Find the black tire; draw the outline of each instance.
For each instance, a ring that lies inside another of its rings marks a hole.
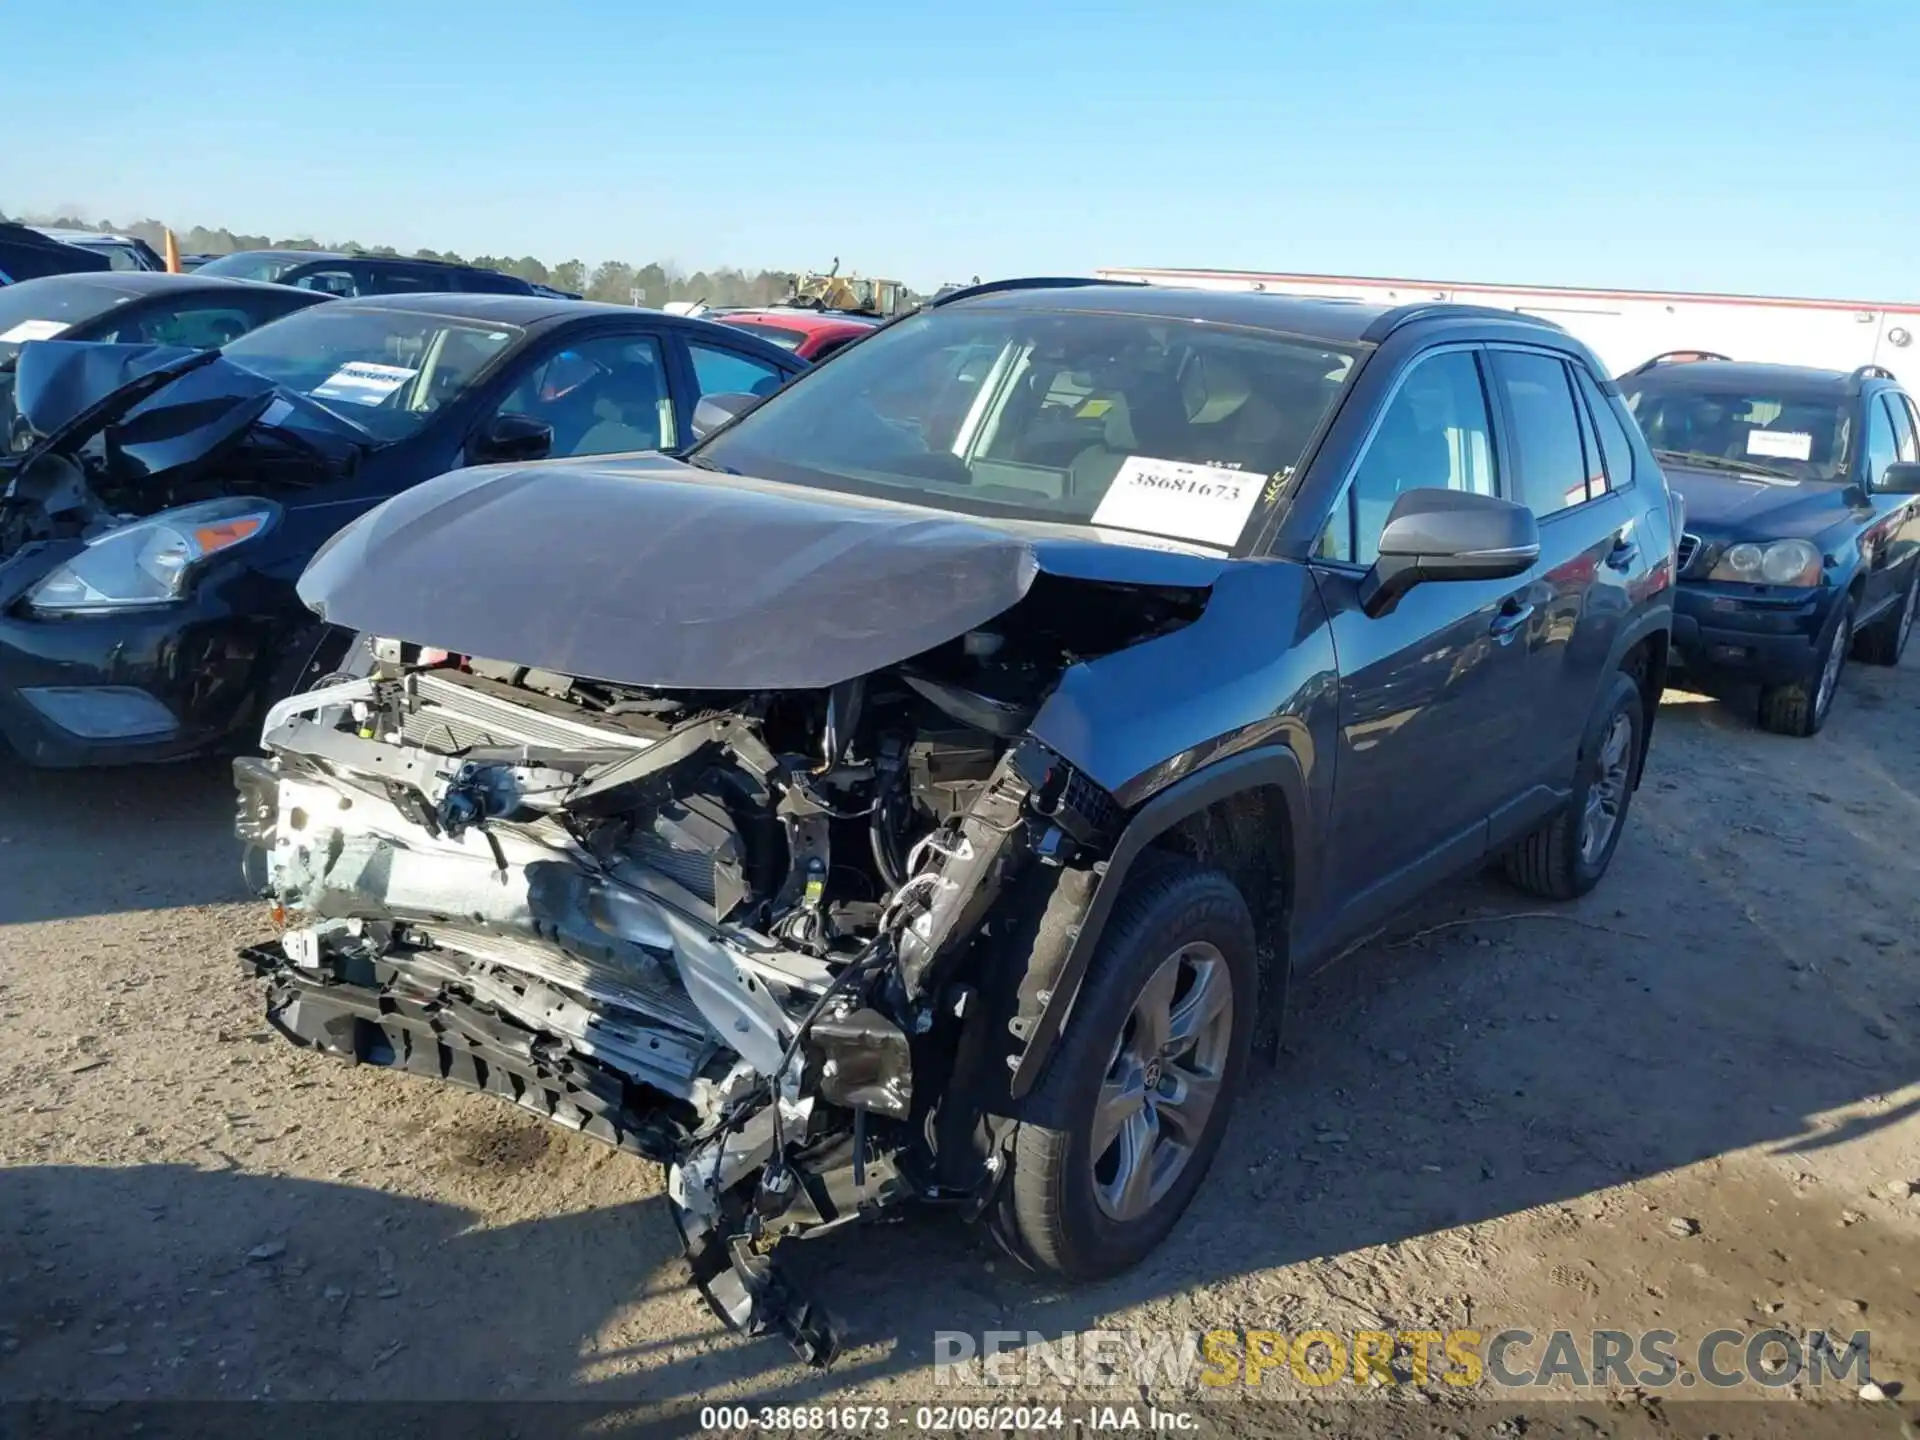
[[[1915,565],[1913,575],[1897,603],[1886,614],[1858,630],[1852,644],[1852,658],[1863,663],[1889,667],[1899,665],[1914,623],[1916,607],[1920,605],[1920,565]]]
[[[1508,881],[1528,893],[1555,900],[1571,900],[1589,892],[1605,873],[1624,830],[1645,743],[1646,729],[1643,693],[1631,676],[1616,673],[1590,720],[1580,746],[1575,784],[1566,804],[1550,818],[1515,844],[1503,859]],[[1603,782],[1613,786],[1612,828],[1590,854],[1584,842],[1589,801]],[[1626,743],[1625,754],[1614,758],[1608,751],[1617,724],[1624,716]],[[1615,774],[1615,759],[1625,768]]]
[[[1802,738],[1811,737],[1821,729],[1829,715],[1853,636],[1854,603],[1850,597],[1841,601],[1828,631],[1823,637],[1818,654],[1822,657],[1807,674],[1783,685],[1762,686],[1759,699],[1758,722],[1763,729],[1773,733]],[[1829,683],[1822,684],[1829,662],[1837,663]]]
[[[1258,974],[1253,921],[1245,899],[1226,876],[1181,856],[1164,856],[1125,878],[1125,889],[1102,936],[1057,1049],[1023,1109],[995,1217],[995,1232],[1015,1255],[1033,1268],[1080,1280],[1103,1278],[1133,1266],[1163,1241],[1195,1195],[1218,1148],[1246,1068],[1258,998]],[[1217,1096],[1171,1185],[1136,1218],[1115,1219],[1096,1196],[1097,1166],[1108,1155],[1090,1155],[1096,1109],[1110,1071],[1121,1062],[1121,1043],[1133,1031],[1135,1010],[1149,981],[1189,945],[1211,946],[1224,964],[1232,1005],[1224,1043]]]

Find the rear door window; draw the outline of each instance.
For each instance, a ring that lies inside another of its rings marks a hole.
[[[1493,373],[1505,404],[1517,473],[1518,497],[1541,519],[1585,502],[1588,497],[1588,471],[1580,423],[1566,366],[1558,358],[1535,352],[1494,350],[1491,354]]]
[[[1884,392],[1882,397],[1889,411],[1895,435],[1895,451],[1897,460],[1901,462],[1913,462],[1916,458],[1916,435],[1914,426],[1903,397],[1893,392]]]
[[[786,378],[785,373],[769,362],[699,342],[690,342],[688,347],[699,397],[720,394],[744,394],[764,397],[781,387]]]
[[[341,298],[352,298],[372,291],[363,291],[361,281],[352,268],[343,265],[310,270],[291,282],[296,288],[309,290]]]
[[[1572,367],[1578,389],[1584,399],[1600,444],[1605,471],[1603,488],[1620,489],[1632,484],[1634,479],[1633,447],[1619,412],[1582,365]]]

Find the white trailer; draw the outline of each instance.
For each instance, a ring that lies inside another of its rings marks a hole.
[[[1875,363],[1920,384],[1920,353],[1912,348],[1920,329],[1920,305],[1862,301],[1497,285],[1478,283],[1192,269],[1100,269],[1098,277],[1190,288],[1241,290],[1348,300],[1389,306],[1436,301],[1475,304],[1533,314],[1556,322],[1589,345],[1613,373],[1620,374],[1660,354],[1698,352],[1742,360],[1806,365],[1845,371]]]

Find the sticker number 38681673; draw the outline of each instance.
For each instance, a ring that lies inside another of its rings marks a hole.
[[[1236,542],[1261,494],[1265,475],[1220,466],[1136,456],[1127,456],[1090,520],[1096,525],[1139,531],[1227,548]]]

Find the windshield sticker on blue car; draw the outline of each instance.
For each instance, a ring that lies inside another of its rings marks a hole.
[[[311,392],[314,397],[333,399],[366,406],[378,406],[420,372],[416,369],[366,362],[353,362],[342,366]]]
[[[1787,459],[1805,462],[1811,460],[1812,434],[1803,432],[1792,432],[1755,429],[1747,433],[1747,454]]]
[[[0,343],[12,343],[17,344],[54,338],[69,329],[67,322],[43,319],[31,319],[19,323],[0,335]]]
[[[1139,531],[1229,548],[1236,542],[1261,493],[1266,478],[1263,474],[1213,465],[1129,455],[1123,463],[1091,519],[1093,525]]]

